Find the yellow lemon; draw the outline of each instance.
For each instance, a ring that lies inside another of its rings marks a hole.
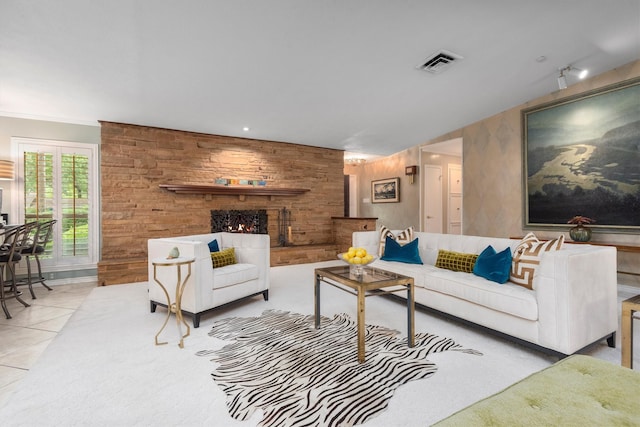
[[[355,256],[356,254],[356,249],[352,247],[350,248],[349,249],[347,253],[348,254],[350,258]]]
[[[347,261],[350,259],[349,255],[346,253],[345,252],[342,256],[343,259]]]
[[[358,257],[363,258],[367,255],[366,250],[362,249],[363,248],[358,248],[356,251],[355,255]]]
[[[351,259],[351,263],[356,264],[361,264],[362,262],[362,258],[357,256],[356,256]]]
[[[370,263],[373,259],[373,255],[369,254],[367,254],[364,258],[364,263]]]

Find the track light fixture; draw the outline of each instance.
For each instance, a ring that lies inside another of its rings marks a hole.
[[[568,65],[566,67],[559,69],[560,73],[557,80],[558,84],[560,90],[567,88],[566,75],[569,74],[576,76],[580,79],[584,79],[588,74],[588,70],[582,69]]]

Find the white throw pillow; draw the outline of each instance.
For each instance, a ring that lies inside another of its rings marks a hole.
[[[396,235],[389,229],[386,226],[382,225],[380,229],[379,236],[379,245],[378,256],[382,257],[384,253],[386,237],[390,237],[400,244],[400,245],[404,245],[413,241],[414,228],[412,226],[400,232]]]
[[[544,252],[559,250],[564,242],[564,235],[560,235],[558,238],[547,241],[539,241],[535,234],[530,231],[521,241],[514,251],[512,261],[511,271],[509,280],[514,283],[520,285],[529,289],[533,289],[533,282],[536,271],[539,266],[541,257]]]

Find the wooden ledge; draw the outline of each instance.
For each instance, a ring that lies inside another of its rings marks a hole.
[[[162,184],[158,187],[180,194],[200,194],[223,195],[236,195],[240,197],[240,200],[244,200],[245,196],[249,195],[258,196],[269,196],[272,198],[275,196],[294,196],[303,194],[310,191],[310,189],[290,188],[276,188],[261,186],[257,187],[249,186],[228,186],[212,185],[190,184]]]

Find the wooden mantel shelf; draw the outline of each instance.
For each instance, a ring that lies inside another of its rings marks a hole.
[[[272,198],[275,196],[291,196],[300,195],[310,191],[310,189],[290,188],[277,188],[262,186],[255,187],[251,186],[230,186],[212,185],[190,184],[162,184],[158,187],[180,194],[200,194],[223,195],[235,195],[239,196],[240,200],[244,200],[247,195],[260,196],[269,196]]]

